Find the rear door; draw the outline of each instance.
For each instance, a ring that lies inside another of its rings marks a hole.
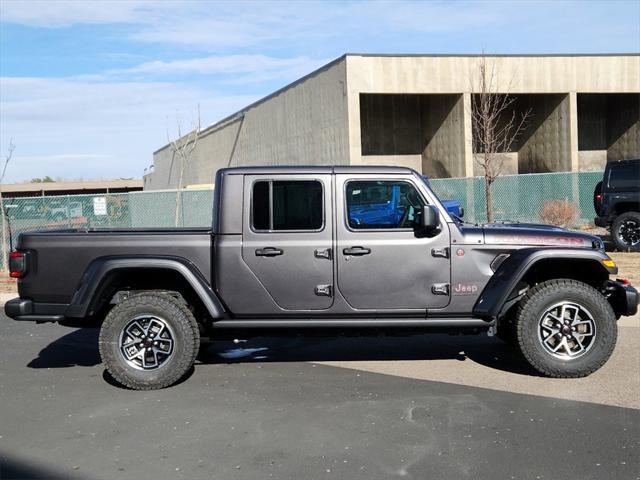
[[[245,262],[280,308],[291,311],[322,310],[329,308],[333,302],[333,265],[332,176],[328,174],[315,175],[275,175],[267,178],[263,175],[246,175],[244,179],[244,201],[242,257]]]
[[[450,301],[450,236],[448,226],[441,218],[441,226],[437,233],[428,236],[420,235],[415,228],[416,213],[421,206],[429,203],[426,188],[414,176],[394,176],[382,178],[374,175],[358,175],[338,174],[336,178],[337,206],[336,230],[337,236],[336,256],[339,292],[354,309],[411,310],[419,314],[429,309],[444,308]]]

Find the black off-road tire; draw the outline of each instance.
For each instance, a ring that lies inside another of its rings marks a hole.
[[[524,357],[533,368],[545,376],[557,378],[575,378],[587,376],[602,367],[612,354],[617,341],[617,327],[615,314],[607,300],[599,291],[584,283],[569,279],[556,279],[541,283],[530,290],[519,303],[516,318],[516,331],[518,346]],[[559,359],[544,349],[538,335],[539,323],[543,315],[549,308],[563,302],[569,302],[587,309],[591,314],[595,323],[595,337],[589,350],[580,357]]]
[[[189,309],[175,297],[165,293],[145,293],[131,296],[114,307],[107,315],[101,327],[99,338],[99,349],[102,360],[108,372],[116,382],[125,387],[137,390],[149,390],[165,388],[181,380],[191,369],[195,361],[200,345],[200,336],[197,322]],[[154,369],[146,370],[132,366],[121,352],[121,333],[137,317],[147,318],[144,316],[156,317],[165,323],[170,330],[172,341],[172,352],[161,366]]]
[[[640,212],[625,212],[618,216],[613,222],[611,226],[611,238],[617,250],[622,251],[640,252],[640,241],[634,245],[627,243],[624,238],[622,238],[620,231],[621,227],[626,224],[636,224],[636,235],[640,235]]]

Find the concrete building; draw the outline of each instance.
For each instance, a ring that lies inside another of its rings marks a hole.
[[[196,148],[184,169],[183,185],[212,183],[216,169],[236,165],[365,164],[406,165],[433,177],[464,177],[478,175],[482,173],[474,159],[472,108],[473,85],[478,83],[480,57],[468,55],[454,56],[418,55],[365,55],[347,54],[202,131]],[[527,126],[508,152],[503,152],[505,163],[504,173],[523,173],[600,170],[608,160],[640,157],[640,54],[564,55],[488,56],[485,63],[495,70],[495,93],[514,95],[512,107],[516,113],[531,111]],[[154,153],[154,169],[144,177],[145,189],[176,188],[178,181],[179,163],[168,144]]]

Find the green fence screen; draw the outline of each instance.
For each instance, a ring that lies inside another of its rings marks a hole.
[[[4,202],[9,228],[5,228],[4,237],[8,248],[10,231],[13,244],[20,233],[28,231],[79,228],[194,227],[206,227],[212,224],[213,190],[184,190],[181,194],[180,208],[176,209],[176,191],[151,191],[126,193],[14,198],[6,198]],[[546,200],[567,200],[579,206],[579,222],[587,223],[592,221],[594,214],[592,201],[594,187],[602,177],[602,172],[581,172],[577,173],[555,173],[503,176],[498,178],[494,185],[494,219],[498,221],[540,222],[539,212]],[[435,179],[430,180],[432,188],[441,199],[454,199],[460,201],[465,210],[465,220],[472,222],[486,222],[484,183],[481,177],[473,178]]]
[[[554,173],[500,176],[493,185],[494,208],[494,221],[540,222],[539,213],[545,202],[551,200],[566,200],[576,205],[579,209],[578,223],[591,223],[595,215],[593,204],[593,193],[596,185],[602,178],[603,172],[574,172],[569,173]],[[431,187],[442,200],[459,200],[465,210],[465,220],[472,222],[486,222],[486,206],[484,180],[481,176],[472,178],[440,179],[430,179]]]

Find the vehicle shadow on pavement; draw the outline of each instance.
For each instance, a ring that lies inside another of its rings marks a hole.
[[[59,338],[48,345],[39,352],[38,357],[30,361],[27,365],[30,368],[38,369],[45,368],[62,368],[80,366],[91,367],[101,363],[98,348],[98,338],[99,330],[96,328],[85,328],[75,330]]]
[[[69,476],[68,472],[61,473],[53,470],[48,467],[44,467],[27,460],[14,457],[5,452],[0,451],[0,479],[18,479],[41,480],[70,480],[73,478],[79,478]],[[83,478],[88,478],[85,474]]]
[[[235,343],[228,339],[202,344],[198,358],[200,364],[222,364],[284,362],[361,361],[394,361],[447,360],[470,361],[498,370],[530,376],[539,376],[514,349],[497,339],[482,335],[472,336],[451,336],[443,334],[416,334],[401,336],[307,336],[273,336],[255,337]],[[40,351],[37,358],[30,361],[27,366],[34,369],[49,368],[65,368],[77,366],[91,367],[101,363],[98,350],[98,329],[77,329],[55,340]]]
[[[372,361],[451,360],[464,361],[468,360],[495,369],[530,376],[539,376],[514,349],[497,339],[484,336],[452,336],[440,334],[418,334],[406,336],[319,337],[258,337],[235,343],[231,341],[217,341],[202,347],[198,359],[203,364],[220,364],[274,362]]]

